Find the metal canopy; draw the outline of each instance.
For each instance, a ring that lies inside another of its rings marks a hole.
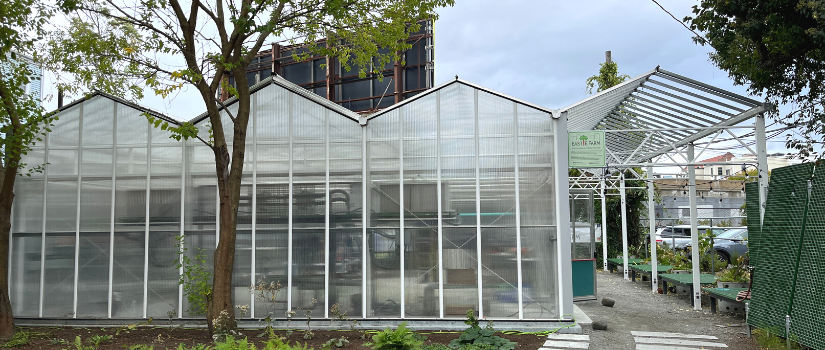
[[[626,168],[649,162],[654,158],[673,152],[679,153],[683,146],[722,131],[773,108],[773,106],[658,68],[652,70],[558,111],[568,114],[568,131],[604,130],[607,153],[607,163],[609,168]]]

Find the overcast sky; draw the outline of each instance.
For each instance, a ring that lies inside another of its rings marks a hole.
[[[709,48],[693,44],[690,32],[650,0],[596,1],[456,0],[455,7],[439,10],[441,16],[435,26],[435,55],[436,83],[443,83],[457,75],[463,79],[548,108],[562,108],[586,97],[585,80],[597,72],[607,50],[611,51],[621,73],[635,77],[660,65],[664,69],[737,93],[746,94],[746,87],[733,85],[727,74],[713,66],[708,60]],[[170,102],[154,97],[147,97],[141,104],[182,119],[190,119],[205,109],[199,95],[190,88]],[[699,1],[674,0],[659,0],[662,5],[680,19],[690,14],[691,7]],[[782,136],[769,143],[769,152],[785,152]],[[50,77],[46,77],[44,94],[55,93],[49,86]],[[56,100],[45,103],[48,109],[56,108]]]

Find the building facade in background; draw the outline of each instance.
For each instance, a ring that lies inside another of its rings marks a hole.
[[[354,66],[351,71],[344,70],[339,59],[323,56],[314,56],[304,61],[293,61],[293,54],[300,54],[308,50],[302,45],[283,46],[274,42],[269,50],[261,51],[253,60],[247,70],[247,79],[250,86],[262,81],[273,74],[279,75],[287,80],[352,111],[363,113],[369,113],[385,108],[433,87],[434,77],[433,21],[421,21],[420,30],[411,34],[407,42],[413,47],[402,53],[403,65],[392,63],[386,64],[381,71],[382,79],[377,74],[371,73],[362,78],[358,77],[358,69]],[[228,82],[234,86],[235,80],[231,76]],[[379,65],[376,59],[373,65]],[[224,99],[230,97],[225,93]]]

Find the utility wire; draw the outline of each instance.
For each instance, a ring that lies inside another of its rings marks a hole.
[[[659,6],[660,8],[683,26],[694,34],[695,34],[698,39],[702,44],[706,44],[706,40],[698,33],[692,29],[690,28],[677,18],[660,4],[656,0],[652,0],[655,4]]]

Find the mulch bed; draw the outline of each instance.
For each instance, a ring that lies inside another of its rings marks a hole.
[[[122,350],[134,345],[152,345],[155,350],[170,349],[177,349],[179,344],[189,347],[198,344],[213,344],[212,339],[205,328],[180,328],[142,327],[130,330],[122,329],[118,332],[118,328],[82,328],[60,327],[23,327],[18,331],[45,333],[45,335],[33,337],[27,345],[16,347],[14,349],[36,349],[53,350],[70,349],[75,350],[74,343],[75,337],[80,336],[85,346],[92,337],[110,335],[112,339],[101,344],[98,349],[117,349]],[[372,334],[367,334],[366,339],[361,339],[361,332],[345,331],[313,330],[314,337],[308,341],[303,338],[303,330],[297,329],[288,336],[284,330],[275,331],[275,335],[286,336],[291,345],[296,342],[305,343],[310,347],[319,350],[329,339],[344,337],[351,342],[342,349],[369,349],[362,344],[371,340]],[[518,343],[515,349],[524,349],[535,350],[542,346],[546,337],[529,334],[507,334],[497,333],[497,335]],[[431,333],[441,331],[416,331],[428,338],[423,343],[428,344],[438,343],[447,344],[452,340],[458,338],[460,332],[448,333]],[[240,332],[250,342],[254,341],[259,348],[262,343],[267,340],[267,336],[259,337],[265,330],[255,329],[244,329]],[[60,340],[66,341],[63,343],[56,343]]]

